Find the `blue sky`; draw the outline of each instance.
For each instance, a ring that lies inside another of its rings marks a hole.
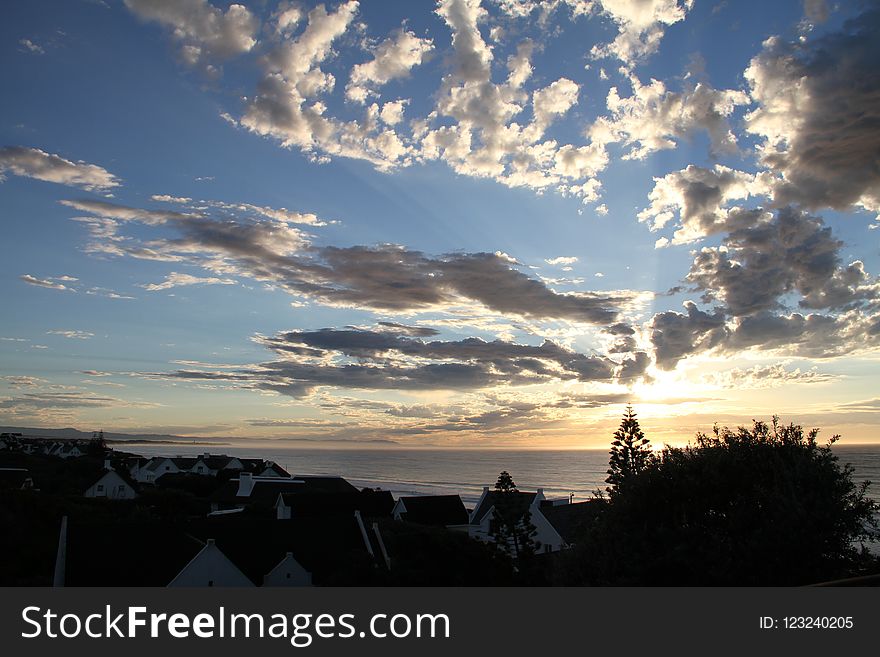
[[[7,309],[0,334],[0,422],[9,425],[341,441],[388,438],[407,445],[601,447],[627,401],[636,405],[657,442],[681,442],[716,421],[731,425],[776,413],[858,442],[876,440],[880,288],[877,281],[880,198],[876,2],[714,2],[706,0],[444,0],[440,2],[224,3],[203,0],[16,3],[1,26],[0,205],[7,249],[0,290]]]

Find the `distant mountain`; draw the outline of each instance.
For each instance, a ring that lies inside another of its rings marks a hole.
[[[223,441],[244,440],[249,440],[243,437],[208,437],[186,436],[163,434],[132,434],[108,432],[104,431],[104,439],[111,443],[142,442],[184,444],[223,445]],[[82,431],[74,428],[37,428],[0,426],[0,433],[21,433],[23,437],[59,440],[88,440],[92,438],[93,432]],[[367,445],[380,445],[395,446],[400,444],[395,441],[380,439],[358,441],[342,439],[326,439],[322,440],[310,439],[285,438],[277,440],[284,443],[333,444],[344,444],[348,446]]]
[[[23,437],[62,440],[90,440],[93,436],[93,432],[82,431],[74,428],[44,428],[10,427],[4,426],[0,428],[1,433],[21,433]],[[104,439],[110,442],[129,442],[133,441],[156,442],[182,442],[187,443],[200,442],[217,444],[213,438],[186,437],[182,436],[162,434],[131,434],[104,432]]]

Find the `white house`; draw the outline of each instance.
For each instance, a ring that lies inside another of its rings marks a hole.
[[[155,483],[159,478],[165,474],[177,473],[180,471],[173,459],[166,457],[154,457],[151,461],[144,466],[140,467],[138,472],[137,481],[143,483]]]
[[[78,445],[69,443],[63,443],[56,449],[51,454],[63,459],[74,458],[82,456],[84,452],[80,449]]]
[[[253,587],[254,585],[230,559],[216,546],[214,539],[209,539],[204,547],[174,578],[167,587]]]
[[[539,546],[539,552],[553,552],[567,547],[567,543],[543,514],[541,508],[546,499],[541,488],[535,493],[520,492],[504,493],[492,491],[486,485],[480,498],[469,517],[468,535],[472,538],[486,542],[496,542],[491,533],[491,524],[495,514],[495,506],[499,495],[517,495],[521,497],[522,504],[527,506],[530,513],[530,522],[538,531],[532,538]]]
[[[120,500],[133,499],[137,497],[137,493],[134,487],[115,470],[109,469],[104,472],[102,476],[85,491],[84,496],[88,498],[102,498]]]
[[[295,587],[308,586],[312,586],[312,577],[310,572],[308,571],[295,560],[291,552],[287,552],[285,557],[267,574],[263,577],[263,586],[277,587],[282,586]]]

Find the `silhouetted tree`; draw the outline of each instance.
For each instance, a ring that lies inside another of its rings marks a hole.
[[[108,449],[105,438],[104,437],[103,430],[93,432],[92,439],[88,442],[87,452],[90,456],[99,457],[99,458],[104,456]]]
[[[606,489],[612,496],[622,489],[637,475],[649,466],[654,458],[649,439],[645,438],[632,407],[627,405],[619,429],[615,432],[610,453],[608,475],[606,482],[612,485]]]
[[[530,504],[530,497],[520,493],[511,475],[506,470],[501,472],[495,485],[494,515],[490,522],[490,533],[498,546],[505,547],[515,559],[523,559],[534,555],[541,544],[533,538],[537,535],[537,529],[531,521]]]
[[[818,429],[807,432],[799,425],[782,425],[775,416],[771,424],[756,421],[751,428],[740,427],[736,430],[714,428],[712,435],[697,434],[694,444],[684,448],[667,448],[612,496],[595,526],[581,538],[569,566],[570,583],[629,585],[800,585],[878,571],[880,563],[860,546],[877,526],[873,514],[879,507],[865,495],[869,484],[856,485],[852,480],[852,466],[839,464],[831,449],[837,435],[824,446],[817,444]]]

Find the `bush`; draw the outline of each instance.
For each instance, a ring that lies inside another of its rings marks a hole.
[[[584,537],[577,551],[577,563],[568,565],[580,583],[662,585],[797,585],[862,574],[877,566],[876,560],[857,544],[867,537],[877,505],[865,496],[868,485],[855,486],[850,465],[841,467],[830,448],[837,436],[824,446],[817,444],[818,429],[805,433],[801,425],[781,425],[775,416],[771,424],[755,421],[752,428],[715,429],[712,435],[698,434],[694,444],[684,448],[665,448],[660,456],[612,497],[594,531]]]

